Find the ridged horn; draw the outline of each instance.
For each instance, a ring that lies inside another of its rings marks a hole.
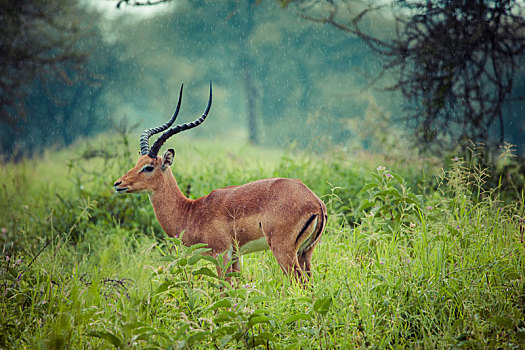
[[[151,158],[155,159],[159,151],[162,146],[167,140],[167,139],[176,134],[189,129],[196,127],[202,123],[206,118],[210,109],[212,101],[212,84],[210,81],[210,88],[208,104],[204,112],[201,117],[190,123],[182,124],[176,126],[163,133],[155,142],[151,148],[148,154]]]
[[[175,111],[173,115],[169,121],[163,125],[158,127],[145,130],[141,135],[140,140],[141,155],[145,155],[149,153],[150,149],[149,148],[149,139],[151,136],[166,130],[173,124],[177,117],[180,109],[181,101],[183,90],[183,83],[181,87],[177,106]]]

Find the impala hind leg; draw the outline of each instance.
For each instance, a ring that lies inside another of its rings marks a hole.
[[[291,249],[287,249],[271,248],[272,252],[284,273],[289,276],[293,276],[297,281],[301,282],[305,282],[305,277],[297,259],[297,252]]]
[[[302,251],[297,254],[298,263],[300,267],[304,273],[307,278],[311,278],[311,259],[313,254],[314,248],[314,246],[311,247]]]
[[[232,265],[229,271],[239,273],[241,272],[241,268],[240,259],[241,258],[235,257],[234,256]]]

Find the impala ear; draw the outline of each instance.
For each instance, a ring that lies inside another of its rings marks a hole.
[[[168,149],[163,155],[162,170],[168,169],[167,168],[172,165],[174,157],[174,150],[172,149]]]

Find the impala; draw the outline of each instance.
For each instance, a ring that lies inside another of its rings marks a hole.
[[[242,185],[216,189],[204,197],[194,200],[189,199],[182,193],[170,168],[174,159],[174,149],[168,149],[161,157],[157,154],[167,139],[178,133],[198,126],[206,119],[212,103],[212,87],[210,82],[209,100],[205,111],[200,118],[192,122],[171,127],[179,113],[183,87],[181,86],[177,107],[171,119],[162,126],[144,131],[140,138],[141,154],[135,166],[114,183],[114,189],[119,193],[133,193],[144,192],[148,194],[158,222],[167,235],[179,237],[182,233],[182,241],[187,246],[203,242],[210,249],[209,254],[215,255],[224,252],[225,263],[233,259],[230,269],[239,273],[240,269],[239,255],[270,249],[283,271],[301,281],[305,281],[311,275],[311,260],[314,249],[319,241],[327,220],[327,212],[325,204],[306,186],[299,180],[280,178],[262,179]],[[161,136],[149,148],[149,137],[162,132]]]

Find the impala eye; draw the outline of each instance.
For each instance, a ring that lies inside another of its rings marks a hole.
[[[146,165],[139,171],[142,172],[152,172],[154,170],[154,166],[150,165]]]

